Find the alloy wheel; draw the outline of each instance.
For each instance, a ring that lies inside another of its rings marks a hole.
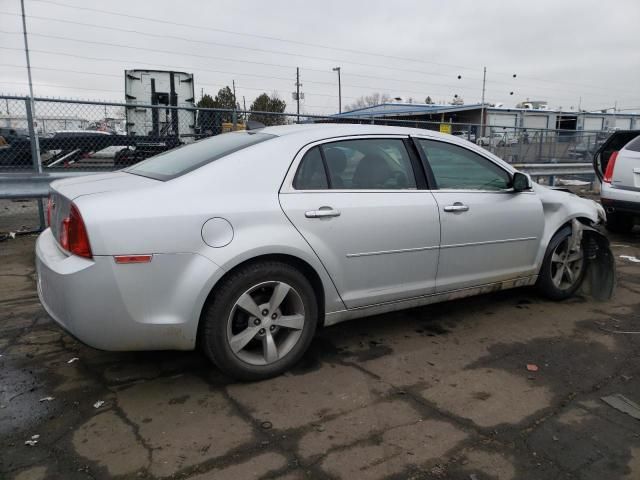
[[[583,265],[583,253],[580,243],[572,248],[572,243],[569,236],[561,242],[552,253],[551,262],[551,279],[556,288],[563,290],[567,290],[573,287],[581,277]]]
[[[305,313],[303,301],[299,293],[292,286],[280,281],[270,281],[258,284],[245,291],[236,301],[230,313],[227,323],[227,341],[232,352],[241,360],[252,365],[270,365],[287,355],[293,348],[301,337],[305,322]]]

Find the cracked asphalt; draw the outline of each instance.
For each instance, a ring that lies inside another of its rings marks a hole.
[[[640,257],[640,234],[612,238],[618,269],[618,289],[612,301],[601,303],[578,297],[558,304],[544,300],[531,289],[519,289],[350,322],[322,330],[302,362],[290,374],[255,384],[238,384],[224,377],[197,352],[110,353],[92,350],[65,334],[49,319],[38,303],[34,284],[33,235],[0,242],[0,479],[170,478],[207,479],[461,479],[640,479],[640,421],[605,404],[600,397],[618,392],[640,404],[640,335],[615,333],[619,331],[640,331],[640,265],[619,255]],[[536,372],[526,370],[527,363],[539,366]]]

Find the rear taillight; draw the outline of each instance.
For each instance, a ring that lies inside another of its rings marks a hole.
[[[603,179],[603,182],[610,183],[612,182],[612,179],[616,161],[619,152],[618,151],[614,151],[610,156],[607,165]]]
[[[47,225],[51,227],[51,220],[53,205],[53,199],[50,197],[48,197],[47,206],[46,219],[47,217]]]
[[[61,224],[59,239],[61,246],[66,250],[73,254],[87,258],[92,258],[92,253],[86,228],[83,220],[77,207],[72,202],[71,206],[69,216],[64,219]]]

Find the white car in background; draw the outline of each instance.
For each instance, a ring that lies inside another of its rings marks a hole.
[[[39,237],[36,245],[37,285],[41,302],[54,320],[81,341],[104,350],[194,349],[197,344],[224,373],[246,381],[276,376],[293,366],[306,351],[318,327],[361,317],[515,287],[535,285],[550,299],[570,298],[587,278],[595,295],[606,299],[613,289],[613,260],[606,240],[596,230],[605,213],[595,202],[533,184],[527,176],[480,147],[454,137],[425,130],[369,125],[326,124],[281,126],[218,135],[161,154],[118,172],[62,180],[52,183],[48,209],[49,227]]]
[[[481,146],[489,146],[493,147],[500,146],[498,147],[514,145],[518,143],[518,139],[513,134],[505,132],[501,133],[495,132],[488,136],[483,136],[479,138],[476,143]]]
[[[607,213],[607,227],[610,231],[618,233],[629,233],[640,218],[640,131],[619,131],[613,133],[598,150],[594,156],[594,165],[596,173],[602,182],[601,189],[601,202]]]
[[[463,130],[459,130],[461,131],[453,131],[452,135],[462,139],[467,140],[473,143],[476,143],[476,135],[475,133]]]

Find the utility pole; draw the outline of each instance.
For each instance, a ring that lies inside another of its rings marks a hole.
[[[31,147],[32,162],[35,170],[38,174],[42,173],[42,165],[40,155],[40,151],[39,140],[35,123],[36,122],[35,107],[30,61],[27,33],[25,9],[24,4],[24,0],[21,0],[21,8],[23,31],[25,50],[28,78],[30,96],[27,105],[27,118],[29,122],[29,131]],[[38,205],[40,225],[43,230],[46,227],[44,219],[44,210],[42,200],[38,200]]]
[[[337,67],[333,68],[333,71],[337,72],[338,76],[338,90],[339,96],[338,94],[339,100],[339,113],[341,113],[341,67]]]
[[[233,92],[233,102],[234,104],[233,109],[235,112],[236,108],[237,102],[236,96],[235,81],[236,80],[232,80]]]
[[[232,80],[233,92],[233,112],[232,116],[233,124],[233,131],[235,131],[237,126],[237,115],[236,108],[237,104],[236,95],[235,84],[235,80]]]
[[[245,96],[243,94],[243,107],[244,113],[245,125],[247,120],[247,116],[246,103]]]
[[[482,88],[481,111],[481,119],[479,137],[484,135],[484,128],[485,106],[485,99],[486,77],[486,67],[487,66],[483,67],[483,83]]]
[[[297,112],[297,121],[299,124],[300,120],[300,85],[301,87],[299,72],[299,67],[297,67],[296,70],[296,90]]]

